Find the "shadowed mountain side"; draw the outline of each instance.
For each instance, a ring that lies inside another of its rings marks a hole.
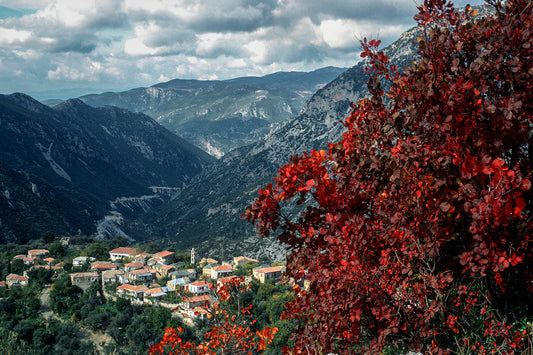
[[[0,177],[0,223],[1,241],[12,240],[21,234],[30,239],[40,237],[40,233],[49,230],[59,233],[75,234],[79,229],[88,235],[94,228],[95,220],[101,218],[109,205],[109,201],[121,196],[137,196],[151,192],[149,186],[168,186],[182,188],[215,159],[168,131],[148,116],[113,107],[93,108],[78,100],[69,100],[52,109],[24,94],[0,95],[0,163],[2,170]],[[7,217],[16,214],[18,219]]]

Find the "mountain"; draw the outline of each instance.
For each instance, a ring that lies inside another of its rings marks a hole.
[[[343,68],[328,67],[309,72],[281,72],[259,77],[245,77],[221,81],[184,80],[178,79],[144,88],[138,88],[123,92],[110,92],[96,95],[86,95],[79,98],[86,103],[96,107],[111,105],[147,114],[172,131],[216,157],[220,157],[233,149],[253,143],[270,131],[275,126],[295,116],[301,109],[308,98],[315,92],[347,69]]]
[[[18,237],[35,238],[49,230],[55,233],[94,233],[96,221],[103,218],[106,211],[110,209],[109,202],[121,197],[143,196],[153,194],[151,186],[182,188],[215,159],[169,131],[147,116],[114,107],[94,108],[76,99],[67,101],[53,108],[44,105],[29,96],[17,93],[8,96],[0,94],[0,207],[0,242],[12,241]]]
[[[269,183],[279,167],[288,162],[291,155],[314,149],[328,149],[327,143],[337,141],[344,131],[344,126],[339,122],[349,114],[351,101],[356,101],[368,95],[364,70],[367,63],[363,61],[344,72],[334,80],[314,94],[299,114],[289,121],[274,129],[256,143],[235,150],[227,154],[208,170],[196,178],[194,182],[175,196],[170,202],[159,207],[140,220],[135,221],[128,226],[132,231],[148,229],[150,234],[163,236],[183,247],[194,245],[215,238],[225,238],[224,242],[219,241],[213,245],[233,245],[235,241],[255,234],[254,227],[238,217],[257,195],[257,190]],[[401,67],[408,65],[416,54],[414,40],[417,35],[417,28],[406,32],[394,43],[385,49],[391,61]]]

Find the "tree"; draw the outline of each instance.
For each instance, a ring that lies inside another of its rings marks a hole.
[[[67,249],[65,246],[58,242],[57,242],[50,244],[48,248],[49,251],[51,256],[57,259],[65,256]]]
[[[109,250],[104,243],[98,242],[92,242],[88,249],[88,256],[93,257],[97,260],[99,260],[104,261],[109,259]]]
[[[284,318],[300,320],[300,328],[294,333],[295,349],[306,349],[304,353],[377,353],[389,348],[437,353],[447,352],[512,353],[523,347],[528,330],[521,326],[533,317],[533,262],[532,225],[533,107],[533,6],[530,0],[487,1],[494,10],[493,16],[473,19],[478,12],[467,6],[464,12],[457,12],[443,0],[424,0],[416,17],[421,32],[418,38],[420,60],[399,71],[379,49],[379,41],[362,40],[363,56],[368,58],[368,89],[372,96],[352,105],[353,111],[343,122],[347,130],[340,142],[330,144],[328,151],[314,151],[293,156],[290,163],[280,169],[274,182],[259,191],[259,196],[246,212],[246,219],[256,224],[260,236],[274,234],[290,248],[286,274],[297,280],[306,279],[310,285],[307,290],[295,286],[296,298],[288,303]],[[295,204],[303,206],[299,217],[289,215]]]
[[[240,295],[245,294],[249,287],[244,284],[243,279],[237,277],[230,280],[218,287],[215,297],[216,301],[211,304],[209,316],[212,320],[213,327],[204,335],[205,341],[198,344],[188,341],[184,341],[180,336],[185,331],[182,327],[166,329],[162,341],[151,347],[149,351],[150,354],[165,354],[169,352],[173,354],[225,354],[240,353],[251,354],[255,351],[263,351],[272,340],[277,332],[276,328],[267,328],[260,330],[254,330],[255,320],[251,319],[251,305],[243,303]]]

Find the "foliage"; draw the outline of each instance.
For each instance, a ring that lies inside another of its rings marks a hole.
[[[533,316],[533,251],[531,239],[533,198],[530,181],[533,163],[532,119],[533,57],[533,4],[528,0],[488,1],[496,9],[493,17],[473,19],[477,12],[469,7],[459,14],[443,0],[426,0],[419,8],[419,61],[399,71],[378,48],[379,41],[362,41],[363,57],[369,58],[368,87],[371,97],[352,105],[353,111],[343,123],[347,129],[341,142],[329,144],[329,151],[314,151],[293,156],[290,163],[280,169],[273,185],[259,190],[259,196],[246,213],[247,220],[257,223],[259,235],[268,236],[273,230],[292,252],[288,260],[287,275],[297,280],[308,280],[309,289],[294,287],[297,297],[286,305],[285,319],[298,319],[301,323],[295,334],[295,347],[308,353],[381,352],[386,346],[435,353],[465,350],[481,353],[513,353],[522,347],[528,331],[517,326]],[[291,218],[284,211],[291,200],[305,207],[298,218]]]
[[[165,334],[160,342],[150,348],[150,354],[164,354],[168,352],[175,354],[213,354],[237,351],[244,353],[251,353],[264,350],[272,340],[278,329],[274,328],[266,328],[262,330],[254,330],[255,320],[251,318],[251,306],[242,302],[240,295],[246,293],[249,287],[243,283],[244,279],[236,277],[231,279],[223,285],[218,288],[216,293],[217,299],[210,307],[210,318],[214,318],[213,327],[204,335],[205,341],[198,344],[189,341],[185,341],[180,337],[184,330],[182,327],[166,329]]]
[[[66,247],[59,242],[55,242],[51,244],[50,244],[48,248],[49,251],[51,256],[56,259],[64,257],[66,253],[67,249]]]
[[[108,260],[109,258],[109,249],[104,243],[100,242],[92,242],[88,249],[88,256],[93,257],[97,260],[104,261]]]

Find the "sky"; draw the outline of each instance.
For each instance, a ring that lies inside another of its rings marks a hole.
[[[364,37],[381,39],[384,45],[392,43],[404,31],[415,25],[413,18],[420,0],[115,0],[0,0],[0,93],[25,92],[41,99],[77,97],[84,93],[144,87],[174,79],[226,79],[249,75],[260,76],[279,71],[309,71],[327,66],[350,67],[359,61],[359,40]],[[455,7],[480,4],[481,0],[466,1],[456,0]]]

